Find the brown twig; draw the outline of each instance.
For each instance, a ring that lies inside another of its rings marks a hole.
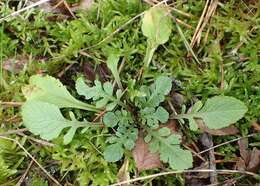
[[[209,151],[209,169],[216,170],[216,165],[215,161],[216,161],[214,153],[214,149],[212,149]],[[216,172],[211,172],[210,175],[210,180],[211,184],[215,184],[218,183],[217,175]],[[207,135],[209,142],[209,147],[212,148],[214,146],[213,142],[212,137],[211,135],[207,133]]]
[[[0,133],[0,136],[4,136],[13,134],[17,134],[21,132],[25,132],[29,130],[25,128],[21,128],[23,129],[10,130],[6,132],[2,133]]]
[[[195,156],[199,158],[204,162],[207,161],[200,155],[196,153],[198,152],[196,152],[191,148],[184,144],[182,144],[182,146],[189,150],[190,152],[191,150],[191,153]]]
[[[32,159],[24,173],[19,180],[16,185],[16,186],[20,186],[24,181],[24,180],[26,177],[26,176],[28,173],[30,169],[33,164],[33,160]]]
[[[198,34],[200,28],[203,21],[209,5],[209,0],[207,0],[204,8],[199,21],[196,28],[193,36],[191,42],[190,46],[193,47],[195,43],[195,40]]]
[[[37,143],[44,146],[54,147],[56,145],[47,141],[35,138],[27,135],[21,132],[18,132],[17,135],[23,136],[28,138],[28,139]]]
[[[57,76],[60,78],[64,75],[64,73],[70,69],[74,64],[73,62],[72,64],[70,64],[64,69],[60,72],[59,72]]]

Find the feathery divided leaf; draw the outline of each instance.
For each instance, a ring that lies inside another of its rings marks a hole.
[[[27,101],[22,107],[22,115],[24,124],[29,130],[31,132],[36,135],[40,135],[40,137],[47,140],[51,140],[56,138],[59,136],[63,129],[68,128],[70,128],[67,133],[64,137],[64,143],[67,144],[71,141],[76,131],[79,127],[89,128],[90,126],[92,127],[97,126],[99,125],[90,125],[90,123],[86,121],[77,121],[72,113],[70,113],[71,120],[67,120],[67,119],[63,117],[58,107],[58,106],[45,102],[38,101],[34,100],[30,100],[32,101]]]
[[[169,113],[162,107],[161,106],[156,109],[150,107],[146,107],[146,108],[140,111],[142,122],[142,124],[147,124],[149,127],[154,128],[158,128],[159,126],[159,122],[163,123],[167,122],[169,117]]]
[[[180,146],[180,140],[181,136],[176,134],[171,134],[171,132],[169,128],[163,127],[165,128],[162,128],[157,131],[150,131],[149,134],[153,137],[148,140],[148,141],[152,140],[149,146],[149,151],[150,149],[151,153],[159,152],[161,161],[162,161],[169,164],[172,169],[178,170],[182,170],[187,169],[192,167],[192,155],[190,151],[181,149]]]
[[[79,78],[76,82],[76,89],[79,95],[85,96],[85,99],[89,100],[90,99],[94,99],[92,100],[96,102],[96,107],[99,108],[107,107],[106,108],[106,110],[112,110],[118,105],[124,106],[124,105],[120,100],[123,94],[121,90],[120,89],[116,91],[116,97],[113,96],[113,85],[109,82],[105,82],[103,86],[102,85],[100,81],[96,80],[95,81],[95,85],[92,87],[90,87],[85,83],[83,78]]]
[[[155,107],[159,106],[159,104],[165,100],[165,96],[171,91],[172,86],[172,82],[170,78],[166,76],[161,76],[157,78],[153,84],[148,87],[147,86],[143,86],[141,87],[141,91],[145,93],[147,95],[144,97],[138,98],[138,101],[141,102],[136,104],[140,105],[138,106],[143,108],[146,107]]]
[[[131,116],[127,111],[123,110],[122,111],[108,112],[104,115],[103,120],[104,124],[109,127],[114,127],[118,125],[119,126],[126,126],[130,124],[131,123],[133,123],[133,120]]]
[[[112,143],[111,145],[107,146],[104,152],[104,156],[106,160],[110,162],[114,162],[120,160],[122,157],[124,152],[124,148],[128,150],[132,150],[134,148],[136,140],[137,140],[138,136],[138,129],[137,129],[133,127],[129,127],[129,128],[125,126],[125,127],[120,126],[118,129],[121,129],[116,132],[116,136],[111,137],[107,139],[107,142]]]
[[[80,101],[76,99],[70,94],[66,88],[59,80],[47,75],[48,76],[35,75],[30,78],[29,85],[26,86],[22,88],[23,93],[27,100],[33,100],[45,102],[56,105],[60,108],[68,107],[71,108],[77,108],[92,111],[98,111],[98,109],[92,105],[87,104]]]

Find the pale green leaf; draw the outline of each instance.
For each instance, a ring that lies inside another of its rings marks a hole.
[[[117,116],[112,112],[108,112],[104,115],[103,120],[104,124],[109,127],[113,127],[117,125],[119,121]]]
[[[72,118],[72,120],[68,120],[62,116],[61,112],[57,106],[46,102],[31,100],[31,101],[24,102],[26,103],[22,106],[22,112],[23,122],[25,126],[29,129],[29,131],[36,135],[40,135],[40,137],[47,140],[51,140],[57,138],[60,134],[65,128],[70,128],[69,132],[64,136],[64,141],[66,144],[70,142],[74,135],[77,128],[82,127],[88,127],[90,126],[88,122],[84,121],[80,122],[76,120],[73,120],[76,118]],[[96,126],[98,125],[94,125],[92,126]]]
[[[49,76],[48,76],[35,75],[30,77],[29,85],[25,86],[22,90],[27,100],[33,100],[45,102],[56,105],[60,108],[68,107],[73,108],[77,108],[92,111],[99,111],[94,106],[84,103],[76,99],[70,94],[66,88],[59,80]]]
[[[104,158],[109,162],[115,162],[121,159],[123,156],[124,151],[121,144],[116,143],[108,146],[107,146],[104,152]]]
[[[169,77],[165,76],[159,76],[155,81],[150,87],[150,95],[147,100],[145,104],[146,107],[155,107],[159,105],[165,99],[165,95],[169,94],[170,90],[171,92],[172,83],[171,79]]]
[[[118,69],[118,64],[120,57],[120,55],[112,52],[108,57],[107,62],[107,66],[111,71],[119,87],[119,88],[123,90],[123,89],[120,78],[119,73],[117,67]]]
[[[226,127],[236,122],[243,117],[246,112],[247,112],[247,108],[243,102],[232,97],[224,96],[217,96],[210,99],[208,99],[202,109],[197,113],[193,116],[195,117],[203,119],[205,125],[211,129],[218,129]]]
[[[161,136],[169,136],[171,132],[169,128],[165,127],[162,127],[164,128],[160,128],[158,131],[158,134]]]
[[[77,128],[78,127],[71,127],[66,134],[65,133],[63,140],[64,138],[63,142],[65,145],[70,143],[72,140],[76,132]]]
[[[171,33],[172,28],[172,24],[171,19],[168,15],[169,11],[164,7],[160,6],[155,6],[157,7],[153,7],[146,11],[145,10],[144,16],[142,20],[142,31],[143,33],[148,39],[150,41],[154,44],[152,45],[158,45],[163,44],[167,42]]]
[[[146,108],[140,111],[140,114],[142,121],[143,124],[147,123],[147,125],[153,128],[157,128],[159,126],[159,122],[163,123],[167,122],[169,117],[169,113],[162,107],[159,107],[155,110],[154,108],[146,107]]]
[[[161,129],[158,131],[149,132],[152,134],[153,138],[152,142],[149,145],[149,149],[152,153],[159,152],[160,156],[160,158],[163,162],[168,163],[172,169],[178,170],[182,170],[187,169],[192,167],[192,161],[193,163],[192,155],[190,151],[181,149],[180,146],[180,135],[174,134],[169,134],[169,132],[163,131],[160,132]],[[165,135],[168,134],[170,135]]]
[[[96,101],[96,106],[97,108],[101,108],[106,107],[106,110],[113,110],[118,104],[122,106],[123,105],[124,105],[120,100],[122,95],[122,91],[121,90],[117,90],[116,95],[116,97],[113,96],[113,87],[112,83],[106,81],[102,87],[101,81],[95,80],[95,85],[91,87],[90,87],[85,83],[83,78],[79,78],[76,82],[76,89],[79,95],[85,96],[86,99],[93,99],[93,101]]]
[[[198,126],[195,126],[195,121],[194,119],[198,118],[203,120],[204,123],[208,128],[213,129],[218,129],[226,127],[236,122],[243,117],[246,112],[247,112],[247,108],[244,103],[237,99],[232,97],[226,96],[215,96],[215,97],[208,99],[202,108],[200,107],[202,106],[200,102],[196,103],[194,109],[192,109],[192,112],[185,114],[180,114],[177,119],[185,118],[189,120],[189,123],[192,130],[196,130]]]
[[[158,46],[167,42],[169,39],[171,33],[172,27],[171,19],[170,18],[167,14],[169,13],[165,7],[161,6],[157,6],[149,9],[150,10],[145,11],[144,16],[142,20],[142,28],[141,28],[143,33],[147,38],[147,48],[144,60],[144,64],[145,68],[148,68],[151,61],[154,53]]]
[[[120,111],[112,112],[108,112],[104,115],[103,120],[104,124],[109,127],[115,127],[117,125],[120,127],[124,127],[130,125],[128,124],[133,123],[133,120],[129,112],[124,111],[126,110],[122,110]]]

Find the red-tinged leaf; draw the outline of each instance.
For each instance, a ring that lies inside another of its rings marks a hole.
[[[242,158],[245,162],[247,164],[249,156],[248,149],[247,150],[248,146],[248,140],[246,139],[242,139],[238,141],[240,152],[240,154]]]
[[[149,147],[147,143],[146,144],[143,138],[143,135],[139,131],[140,134],[136,142],[135,148],[133,150],[133,155],[138,171],[141,171],[156,168],[161,167],[162,165],[160,161],[159,153],[150,153],[149,151]]]
[[[239,157],[237,161],[235,166],[236,168],[237,169],[242,171],[246,170],[246,164],[243,158]]]
[[[257,172],[260,168],[260,150],[259,150],[256,148],[255,148],[251,151],[250,155],[249,164],[248,162],[247,170],[253,172]]]

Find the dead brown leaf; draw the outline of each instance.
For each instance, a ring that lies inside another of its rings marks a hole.
[[[136,163],[136,166],[139,172],[140,171],[151,169],[154,168],[162,167],[161,161],[160,160],[159,153],[150,153],[149,150],[149,144],[145,143],[144,138],[143,140],[144,136],[141,132],[139,132],[139,136],[136,142],[135,148],[133,150],[133,156]]]
[[[16,74],[23,70],[26,66],[26,64],[27,64],[29,60],[28,57],[20,55],[15,58],[10,58],[4,61],[3,62],[3,69]]]
[[[233,135],[239,133],[239,131],[236,127],[231,125],[231,126],[220,129],[210,129],[205,126],[202,120],[198,119],[196,119],[196,124],[197,122],[199,129],[200,127],[201,132],[206,132],[212,135],[217,136]]]
[[[249,162],[247,166],[247,170],[253,172],[257,172],[259,170],[260,166],[260,150],[256,148],[255,148],[251,151],[250,155]]]
[[[252,172],[257,172],[260,168],[260,150],[254,147],[252,151],[248,150],[248,141],[244,139],[242,139],[238,141],[239,146],[240,150],[241,157],[238,160],[236,164],[236,167],[240,170],[246,170]]]
[[[248,148],[248,140],[246,139],[242,139],[238,141],[240,152],[240,154],[242,158],[245,162],[248,162],[248,155],[249,157]]]
[[[161,127],[165,127],[165,126],[169,128],[170,129],[172,133],[177,133],[178,131],[178,125],[177,120],[171,119],[167,121],[169,122],[165,125],[161,125]]]
[[[259,132],[260,132],[260,124],[259,124],[255,122],[255,123],[252,124],[252,126],[254,129],[255,130]]]

